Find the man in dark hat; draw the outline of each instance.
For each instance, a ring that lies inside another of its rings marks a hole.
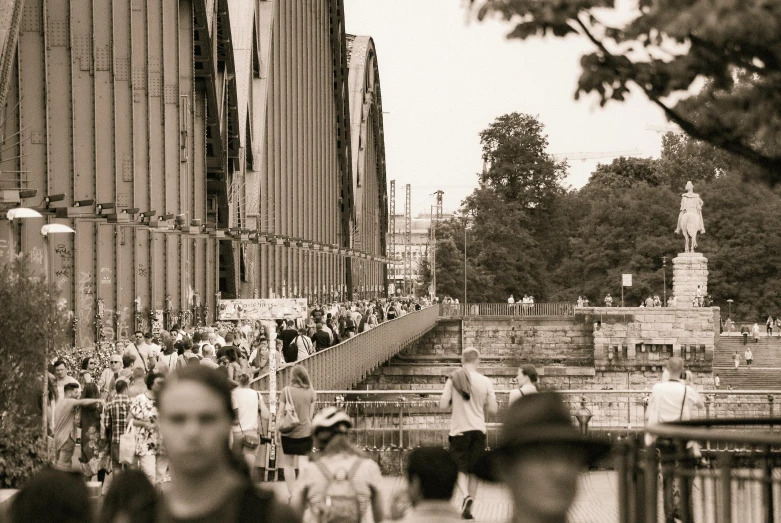
[[[476,470],[478,476],[489,481],[502,481],[509,489],[514,507],[513,523],[563,523],[576,497],[579,475],[610,453],[609,443],[583,437],[573,424],[571,413],[557,392],[543,392],[521,398],[510,406],[496,446],[481,459]]]

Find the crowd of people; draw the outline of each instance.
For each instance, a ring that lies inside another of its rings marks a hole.
[[[335,405],[317,409],[316,393],[305,368],[296,364],[280,394],[277,416],[280,462],[287,485],[287,500],[259,488],[251,473],[263,435],[260,425],[270,414],[262,394],[249,388],[250,374],[239,369],[235,384],[222,369],[188,362],[165,373],[150,370],[145,376],[144,392],[129,398],[128,376],[134,373],[133,363],[114,358],[106,375],[115,378],[113,395],[93,398],[78,397],[82,378],[95,368],[88,363],[79,379],[69,378],[60,365],[55,370],[65,394],[57,406],[55,435],[59,441],[71,439],[75,412],[104,405],[111,434],[129,435],[136,426],[130,453],[123,437],[110,439],[111,469],[101,504],[99,522],[171,522],[184,523],[250,521],[341,523],[388,520],[453,522],[474,517],[480,479],[503,482],[509,490],[516,521],[564,522],[576,496],[579,476],[609,454],[610,443],[585,436],[573,425],[571,412],[559,393],[538,390],[538,375],[533,365],[520,366],[496,444],[486,449],[486,414],[497,414],[499,407],[491,379],[479,373],[480,353],[472,347],[462,351],[461,366],[449,375],[438,405],[450,413],[449,449],[423,447],[413,450],[406,459],[407,488],[384,503],[379,465],[349,441],[353,420]],[[71,445],[58,445],[58,463],[28,483],[12,503],[12,523],[47,521],[93,521],[86,486],[73,470]],[[648,424],[690,419],[693,409],[704,403],[680,357],[669,358],[662,379],[651,391],[646,411]],[[673,471],[662,471],[664,514],[670,522],[685,499],[673,492]],[[693,467],[703,458],[696,443],[689,443],[687,460],[679,460],[679,467]]]
[[[241,372],[235,386],[225,373],[209,366],[185,364],[166,374],[149,371],[145,393],[128,399],[126,373],[116,379],[114,394],[106,406],[114,432],[129,434],[127,426],[141,420],[146,433],[135,443],[156,456],[154,466],[139,458],[134,466],[127,462],[121,439],[110,484],[103,495],[97,519],[93,519],[88,489],[61,454],[56,468],[47,469],[30,481],[11,503],[11,522],[170,522],[183,523],[251,521],[345,523],[396,520],[415,523],[472,519],[479,479],[503,482],[511,489],[516,512],[534,521],[564,521],[575,497],[579,475],[609,453],[609,444],[584,437],[572,424],[570,412],[557,392],[538,392],[535,367],[525,366],[518,370],[518,391],[512,398],[496,447],[487,452],[485,413],[497,413],[498,405],[491,380],[477,372],[481,354],[473,348],[464,350],[461,367],[448,378],[440,407],[451,411],[450,448],[422,447],[414,449],[405,460],[406,489],[395,493],[388,506],[383,499],[380,468],[377,463],[349,441],[352,418],[334,405],[316,410],[316,394],[303,365],[294,366],[289,383],[281,390],[278,417],[283,467],[290,494],[287,501],[257,486],[250,473],[252,449],[259,445],[258,422],[270,415],[261,394],[247,387],[250,375]],[[80,384],[69,382],[63,386],[71,400],[59,408],[92,407],[104,401],[75,399]],[[150,471],[165,472],[164,489],[155,483],[161,479]],[[297,421],[282,431],[290,411]],[[535,495],[538,486],[545,486],[548,496]],[[451,499],[460,496],[460,512]],[[535,477],[534,483],[522,479]]]

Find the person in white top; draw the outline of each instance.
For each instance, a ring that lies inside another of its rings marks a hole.
[[[251,472],[254,471],[256,450],[259,445],[259,416],[269,420],[270,414],[259,392],[249,388],[250,376],[246,373],[240,373],[237,377],[239,386],[233,389],[231,393],[232,404],[236,421],[233,426],[233,452],[243,454]]]
[[[486,447],[486,432],[485,411],[495,415],[498,411],[498,405],[492,383],[489,379],[477,371],[481,353],[474,348],[466,348],[461,355],[462,369],[455,371],[447,381],[440,402],[440,409],[452,409],[449,437],[450,451],[459,467],[459,488],[465,496],[462,503],[462,519],[472,519],[471,509],[477,492],[478,480],[474,475],[476,466]]]
[[[511,305],[515,304],[515,300],[513,294],[511,294],[507,301],[508,304]]]
[[[154,338],[152,332],[148,332],[144,334],[144,338],[146,345],[150,347],[150,355],[155,358],[155,362],[158,358],[162,351],[161,345],[154,343]]]
[[[690,372],[684,370],[684,361],[678,356],[668,359],[667,366],[668,379],[654,385],[649,399],[647,413],[647,425],[669,422],[680,421],[691,419],[692,408],[696,407],[700,408],[704,406],[704,402],[701,396],[692,385],[692,376]],[[672,516],[675,510],[675,498],[673,494],[673,473],[663,473],[663,482],[664,512],[667,521],[673,521]],[[646,445],[652,445],[655,440],[650,434],[646,434]],[[694,442],[690,442],[687,446],[693,455],[697,450]],[[690,503],[692,500],[682,500],[679,502]],[[665,448],[661,452],[668,452]]]
[[[510,392],[509,397],[508,404],[512,404],[519,399],[525,396],[539,392],[537,388],[538,376],[536,369],[533,365],[524,365],[519,368],[517,378],[519,387]]]

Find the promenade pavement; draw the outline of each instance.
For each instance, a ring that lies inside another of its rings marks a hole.
[[[596,471],[583,474],[577,499],[571,511],[569,519],[569,523],[618,523],[617,480],[615,471]],[[477,522],[494,523],[508,522],[512,514],[512,505],[507,492],[502,486],[481,482],[473,511]],[[406,487],[402,477],[384,477],[382,485],[383,496],[386,503],[395,492]],[[284,483],[276,483],[274,489],[282,500],[287,498],[287,490]]]

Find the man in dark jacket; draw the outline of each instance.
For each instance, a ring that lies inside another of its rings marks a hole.
[[[313,343],[314,341],[316,351],[320,351],[328,348],[331,344],[331,338],[329,334],[323,329],[323,323],[317,323],[315,333],[311,336]]]
[[[285,328],[281,332],[279,338],[282,342],[282,353],[286,362],[291,363],[295,362],[297,359],[298,348],[290,343],[298,336],[298,331],[295,329],[293,320],[287,320]]]

